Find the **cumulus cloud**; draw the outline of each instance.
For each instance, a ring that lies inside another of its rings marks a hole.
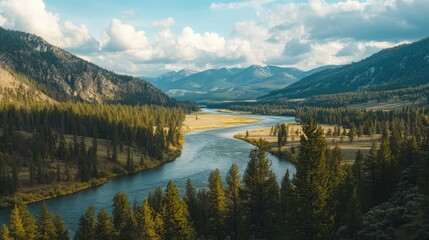
[[[155,21],[153,21],[152,25],[154,26],[152,27],[164,29],[166,28],[169,28],[175,24],[175,22],[173,18],[171,17],[166,18],[168,19],[163,19]]]
[[[70,21],[66,21],[61,24],[59,15],[46,10],[45,3],[41,0],[2,0],[0,3],[0,12],[7,21],[3,20],[3,24],[4,26],[33,33],[42,37],[51,43],[64,48],[74,48],[82,45],[93,39],[89,31],[85,25],[77,25]]]
[[[237,2],[225,3],[217,3],[215,2],[211,3],[210,8],[212,9],[221,10],[225,9],[230,10],[246,8],[259,8],[269,3],[275,2],[275,0],[250,0],[246,1]]]

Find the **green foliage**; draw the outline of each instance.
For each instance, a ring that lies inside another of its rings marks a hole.
[[[226,210],[227,212],[226,205],[226,199],[222,181],[220,174],[220,171],[217,169],[210,173],[209,180],[208,205],[207,204],[208,210],[208,223],[209,227],[208,230],[209,234],[219,239],[224,239],[225,235],[225,224]]]
[[[242,214],[243,212],[242,208],[242,204],[240,196],[241,186],[239,171],[237,164],[233,163],[230,168],[226,177],[226,188],[225,190],[227,214],[226,215],[226,227],[228,235],[232,237],[232,239],[238,239],[241,230],[243,226],[243,218]]]
[[[122,192],[118,192],[115,196],[113,200],[113,223],[119,235],[119,239],[130,239],[130,234],[131,236],[132,232],[130,228],[132,228],[133,221],[133,217],[131,213],[131,209],[130,204],[128,198],[126,194]]]
[[[163,226],[162,221],[161,223],[156,221],[155,220],[153,212],[148,203],[146,199],[142,206],[138,209],[137,220],[137,239],[142,240],[149,239],[158,240],[162,239],[157,230],[158,228],[162,228]]]
[[[113,240],[118,238],[117,232],[113,224],[113,222],[111,218],[108,214],[104,209],[101,209],[99,213],[98,213],[96,226],[95,233],[95,239],[98,240]]]
[[[20,214],[19,209],[16,205],[12,210],[10,217],[10,226],[9,224],[10,235],[11,237],[17,240],[25,240],[26,235],[22,221]]]
[[[267,238],[271,238],[277,234],[277,223],[276,218],[279,201],[279,187],[275,175],[270,168],[271,163],[267,156],[264,143],[260,141],[260,147],[251,151],[249,161],[243,177],[243,181],[244,185],[242,189],[243,197],[243,205],[247,222],[249,235],[260,239]]]
[[[299,238],[310,239],[328,239],[332,230],[333,216],[328,207],[328,202],[332,189],[329,167],[326,160],[327,144],[323,136],[323,131],[321,127],[316,124],[313,120],[311,120],[303,126],[303,134],[300,139],[301,144],[296,167],[296,174],[293,183],[296,188],[296,201],[300,205],[296,208],[297,224],[296,224]]]
[[[189,214],[185,201],[180,200],[178,190],[174,183],[170,181],[168,185],[166,190],[162,208],[161,213],[164,224],[164,239],[169,239],[182,240],[193,239],[194,231],[189,221],[188,220]]]
[[[2,224],[0,234],[0,239],[3,240],[14,240],[12,236],[11,237],[10,232],[8,228],[5,224]]]
[[[82,240],[86,240],[95,239],[96,237],[96,228],[95,211],[95,207],[91,204],[86,211],[86,213],[81,216],[79,220],[79,226],[76,236],[77,234],[77,239]]]

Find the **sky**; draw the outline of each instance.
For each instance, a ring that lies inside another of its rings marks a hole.
[[[212,68],[233,67],[246,67],[253,64],[287,66],[308,70],[319,66],[345,64],[365,58],[382,49],[418,40],[429,36],[429,0],[344,0],[340,1],[326,0],[175,0],[0,0],[0,26],[10,29],[19,30],[39,35],[52,44],[65,49],[82,58],[110,70],[128,75],[153,77],[166,72],[187,69],[199,71]]]

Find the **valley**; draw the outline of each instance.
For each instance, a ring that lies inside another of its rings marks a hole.
[[[0,240],[120,240],[273,239],[337,239],[346,240],[379,239],[417,240],[429,238],[429,40],[426,29],[429,8],[426,0],[406,1],[262,1],[218,2],[194,1],[137,2],[92,1],[83,8],[81,3],[43,0],[1,0],[0,6]]]

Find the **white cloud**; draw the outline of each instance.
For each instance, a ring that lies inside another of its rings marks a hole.
[[[7,19],[0,15],[0,26],[2,26],[6,24],[7,20]]]
[[[220,10],[226,9],[229,10],[239,9],[246,8],[259,8],[269,3],[275,2],[277,0],[250,0],[246,1],[237,2],[225,3],[215,3],[217,2],[211,3],[210,7],[211,9]]]
[[[105,33],[107,38],[103,44],[102,49],[109,51],[121,51],[128,50],[143,49],[148,46],[148,40],[146,36],[144,31],[140,31],[136,30],[133,26],[126,24],[122,23],[120,19],[112,19],[108,28]]]
[[[0,12],[8,22],[3,21],[3,24],[8,27],[36,34],[42,37],[52,44],[65,48],[72,48],[80,46],[86,43],[92,39],[89,30],[83,25],[76,26],[72,21],[67,21],[61,24],[59,15],[46,10],[45,3],[41,0],[2,0],[0,3]]]
[[[152,27],[164,29],[166,28],[169,28],[175,24],[175,22],[173,18],[171,17],[166,18],[168,19],[156,20],[158,21],[153,21],[152,25],[154,26]]]

